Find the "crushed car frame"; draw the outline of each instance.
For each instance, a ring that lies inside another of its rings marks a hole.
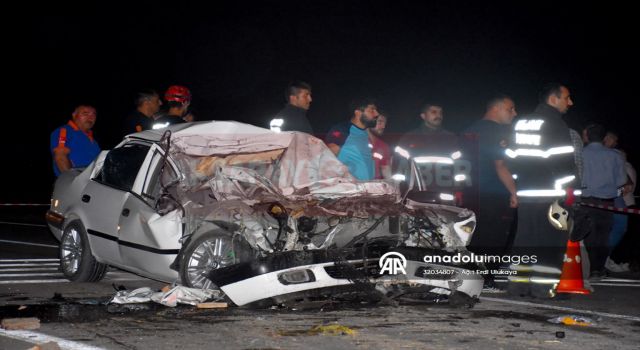
[[[319,139],[300,132],[276,132],[237,122],[214,121],[175,125],[163,130],[152,130],[129,135],[111,151],[103,151],[87,169],[64,172],[56,182],[47,219],[50,229],[60,243],[61,270],[71,281],[99,281],[109,265],[162,281],[178,282],[190,287],[211,289],[218,287],[237,305],[283,301],[312,296],[324,297],[359,291],[382,298],[410,297],[472,300],[479,296],[483,282],[474,265],[450,263],[438,265],[424,262],[424,255],[468,254],[466,247],[475,228],[475,215],[467,209],[434,203],[420,203],[401,196],[395,184],[383,181],[358,182]],[[395,270],[385,269],[385,257],[398,258]]]

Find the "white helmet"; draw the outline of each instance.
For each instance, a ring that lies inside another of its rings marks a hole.
[[[549,206],[548,219],[551,225],[555,228],[559,230],[565,231],[569,231],[572,224],[572,220],[570,220],[569,214],[568,210],[563,207],[559,204],[558,199]]]

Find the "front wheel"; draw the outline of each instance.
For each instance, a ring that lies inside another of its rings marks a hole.
[[[246,261],[251,258],[251,249],[248,244],[240,236],[232,237],[231,234],[224,231],[213,231],[202,234],[190,243],[183,255],[182,262],[180,265],[180,275],[183,284],[189,287],[204,289],[213,289],[217,288],[208,277],[211,271],[217,269],[229,266]]]
[[[62,235],[60,246],[60,265],[62,273],[71,281],[80,282],[96,282],[100,280],[105,276],[108,266],[97,261],[92,254],[85,229],[79,221],[75,221],[67,225]]]

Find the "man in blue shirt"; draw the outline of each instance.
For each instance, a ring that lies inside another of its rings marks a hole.
[[[56,176],[59,176],[61,172],[75,168],[88,166],[97,156],[101,150],[97,142],[93,137],[92,129],[96,120],[96,111],[94,107],[87,105],[79,105],[72,114],[72,119],[65,125],[58,128],[51,134],[50,141],[50,147],[53,158],[53,169]]]
[[[603,140],[606,133],[605,129],[602,125],[592,124],[585,128],[588,145],[584,147],[582,155],[583,161],[582,198],[585,203],[598,205],[613,206],[614,200],[618,195],[618,189],[625,185],[627,178],[624,166],[625,162],[620,153],[603,145]],[[608,240],[613,220],[613,213],[605,210],[588,208],[588,213],[590,221],[590,232],[584,241],[589,254],[592,277],[602,277],[605,273],[604,267],[608,253]]]
[[[359,180],[371,180],[375,178],[375,166],[369,141],[369,135],[367,129],[375,127],[379,113],[375,102],[371,99],[365,99],[352,104],[353,115],[349,123],[341,123],[333,127],[329,132],[325,141],[330,149],[337,155],[338,159],[348,167],[351,174]]]

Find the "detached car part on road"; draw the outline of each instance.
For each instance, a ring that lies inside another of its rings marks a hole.
[[[60,242],[61,271],[72,281],[99,281],[110,265],[154,279],[199,288],[220,288],[237,305],[268,301],[276,302],[311,296],[324,297],[355,290],[386,298],[459,296],[469,299],[477,298],[482,288],[482,278],[474,274],[476,265],[459,263],[432,264],[423,261],[425,255],[440,256],[467,255],[466,247],[475,227],[475,216],[470,210],[444,205],[403,200],[394,184],[382,181],[361,182],[354,179],[321,140],[300,132],[279,133],[241,123],[224,121],[191,123],[129,135],[112,151],[103,151],[87,169],[70,171],[61,175],[56,182],[47,219],[52,232]]]

